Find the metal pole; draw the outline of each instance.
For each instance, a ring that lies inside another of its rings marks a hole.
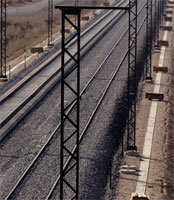
[[[110,189],[112,189],[112,165],[113,159],[111,157],[110,162]]]
[[[161,28],[163,28],[163,2],[165,1],[161,0],[161,18],[160,25],[161,23]]]
[[[49,47],[53,46],[53,0],[48,0],[48,45]]]
[[[159,0],[160,8],[160,28],[162,28],[162,0]]]
[[[152,41],[153,43],[152,38],[152,0],[147,0],[146,13],[147,13],[146,22],[146,77],[145,75],[146,79],[147,80],[151,80],[152,78],[152,73],[151,75],[152,67]]]
[[[159,0],[157,0],[157,23],[156,21],[157,25],[157,30],[156,37],[157,43],[157,47],[159,47],[159,36],[160,22],[160,5]]]
[[[76,138],[77,150],[77,159],[76,176],[76,188],[77,194],[76,199],[80,198],[79,197],[79,160],[80,160],[79,156],[80,152],[79,147],[80,129],[80,11],[77,16],[78,21],[77,22],[77,34],[78,32],[77,41],[77,66],[78,64],[77,69],[77,134]]]
[[[62,47],[61,68],[61,153],[60,170],[60,199],[63,200],[63,186],[64,180],[63,182],[64,172],[64,168],[63,170],[64,164],[64,150],[63,146],[64,142],[64,67],[65,53],[64,49],[65,37],[65,15],[63,11],[62,12]]]
[[[26,68],[26,60],[27,56],[24,56],[24,68]]]
[[[11,65],[9,65],[9,81],[11,78]]]
[[[154,2],[155,6],[154,10],[155,8],[154,15],[154,39],[153,43],[154,41],[154,45],[155,47],[156,39],[156,33],[157,23],[156,25],[157,21],[157,11],[156,13],[157,9],[157,5],[156,4],[157,0],[155,0],[155,4]]]
[[[0,50],[1,51],[0,54],[1,54],[0,57],[0,80],[6,81],[7,80],[6,69],[6,0],[1,0],[1,21],[0,25],[1,33]]]
[[[154,22],[155,26],[155,30],[154,43],[154,47],[157,49],[159,49],[159,0],[155,0],[155,24]]]
[[[163,27],[164,19],[163,13],[164,15],[166,1],[164,0],[162,0],[162,23],[161,21]]]

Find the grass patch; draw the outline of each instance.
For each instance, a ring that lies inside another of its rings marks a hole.
[[[35,2],[39,0],[7,0],[7,4],[10,5],[22,5],[28,3]]]
[[[31,16],[27,15],[23,16],[8,16],[7,19],[7,58],[8,58],[12,56],[12,58],[15,53],[20,51],[21,52],[26,50],[26,48],[29,48],[34,45],[34,43],[38,42],[47,37],[48,21],[47,13],[47,9],[43,10],[36,13]],[[60,24],[60,16],[56,15],[58,13],[54,14],[53,26],[55,27],[55,26]]]

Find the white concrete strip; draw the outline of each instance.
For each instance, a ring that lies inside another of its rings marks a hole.
[[[136,193],[141,195],[146,194],[146,187],[148,175],[150,161],[152,144],[154,131],[155,125],[156,115],[157,111],[158,101],[152,101],[151,105],[150,110],[147,127],[145,138],[144,146],[143,149],[143,153],[142,155],[143,159],[140,163],[140,171],[137,183],[136,189]],[[162,74],[161,72],[158,72],[156,76],[155,82],[154,93],[159,93],[160,91],[160,86]],[[166,47],[162,47],[161,50],[158,67],[163,67]],[[163,36],[163,40],[167,40],[168,31],[165,31]],[[168,22],[165,24],[168,25]]]
[[[159,62],[158,66],[161,67],[163,66],[163,61],[165,53],[165,51],[166,47],[164,46],[161,47],[160,59],[159,57]]]
[[[155,121],[157,109],[158,102],[157,101],[153,101],[151,105],[150,112],[149,116],[147,129],[146,133],[144,146],[143,150],[143,154],[142,156],[144,157],[142,161],[140,163],[140,171],[136,188],[136,193],[141,194],[145,194],[146,188],[147,179],[148,175],[149,166],[151,153],[151,150],[153,135],[155,125]]]
[[[14,71],[15,70],[20,66],[25,63],[24,59],[23,61],[20,62],[11,69],[10,68],[10,72],[9,69],[6,74],[9,75],[9,73]],[[34,55],[34,54],[26,58],[26,62],[32,58]]]

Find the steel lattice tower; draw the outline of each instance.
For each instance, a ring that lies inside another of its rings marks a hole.
[[[79,145],[80,113],[80,9],[73,10],[69,9],[64,9],[66,10],[62,10],[62,56],[61,79],[61,166],[60,175],[61,173],[60,182],[60,199],[64,199],[64,190],[68,191],[72,195],[67,199],[78,199],[79,191]],[[72,73],[70,71],[67,75],[65,72],[66,60],[67,55],[71,58],[74,63],[74,71],[76,71],[76,85],[72,86],[67,79]],[[75,32],[67,41],[65,35],[65,27],[66,23],[67,23],[74,28]],[[69,44],[75,39],[76,39],[74,46],[76,46],[76,51],[75,56],[71,54],[68,48]],[[68,109],[75,103],[76,102],[75,112],[73,117],[70,116],[70,114],[67,114]],[[66,93],[70,91],[73,97],[72,101],[68,100],[66,104]],[[65,167],[67,162],[66,156],[71,158],[71,162],[72,164]],[[76,180],[69,180],[67,174],[72,173]],[[78,22],[73,22],[69,15],[74,15]],[[69,144],[70,140],[76,148],[73,150],[73,145],[69,148]]]
[[[60,144],[61,148],[60,175],[60,199],[63,200],[64,198],[73,199],[79,199],[79,148],[80,140],[79,142],[80,135],[79,131],[80,127],[80,13],[82,9],[103,9],[124,10],[128,10],[129,14],[129,23],[128,64],[128,107],[129,113],[128,128],[127,149],[136,149],[135,143],[136,111],[136,95],[137,83],[136,79],[137,57],[137,0],[129,0],[129,7],[108,7],[76,6],[72,7],[68,6],[55,6],[62,11],[62,44],[61,79],[61,140]],[[65,25],[68,24],[76,31],[66,39],[65,35]],[[67,57],[70,57],[73,64],[73,70],[65,71],[65,67],[70,62],[67,62]],[[70,77],[76,70],[76,81],[74,85],[71,85],[71,82],[68,82],[68,77]],[[73,40],[74,42],[73,46],[75,50],[73,54],[70,51],[69,45]],[[67,92],[71,92],[73,99],[67,99]],[[75,22],[68,16],[72,16],[76,17],[77,21]],[[69,113],[69,109],[73,106],[73,114]],[[69,177],[70,174],[72,178],[73,176],[72,181]],[[71,141],[72,145],[68,145]]]
[[[128,50],[128,114],[127,133],[127,150],[136,150],[135,140],[136,140],[136,105],[137,85],[137,78],[136,80],[137,73],[137,0],[129,0],[129,31]]]
[[[0,49],[1,53],[0,58],[0,79],[2,79],[7,80],[6,71],[6,0],[1,0],[1,22],[0,24],[1,28],[0,26],[1,32],[1,38],[0,45],[1,45]]]

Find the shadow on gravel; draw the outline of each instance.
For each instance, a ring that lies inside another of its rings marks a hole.
[[[96,175],[92,177],[85,177],[90,180],[90,184],[87,189],[85,193],[81,194],[80,199],[87,200],[104,200],[102,199],[111,200],[116,197],[117,193],[116,189],[119,176],[119,169],[121,164],[123,164],[122,149],[122,144],[124,144],[124,152],[126,149],[126,137],[127,111],[128,113],[127,106],[127,83],[125,82],[122,95],[115,102],[114,111],[112,116],[112,120],[110,124],[107,128],[107,133],[98,147],[98,150],[95,161],[93,161],[94,165],[93,164],[90,170]],[[142,98],[142,93],[141,84],[139,87],[139,84],[142,79],[144,73],[143,68],[144,70],[145,56],[145,48],[142,48],[141,54],[139,51],[138,67],[137,72],[137,86],[139,91],[137,97],[138,102]],[[142,44],[143,47],[146,44]],[[90,187],[90,192],[88,191]]]

